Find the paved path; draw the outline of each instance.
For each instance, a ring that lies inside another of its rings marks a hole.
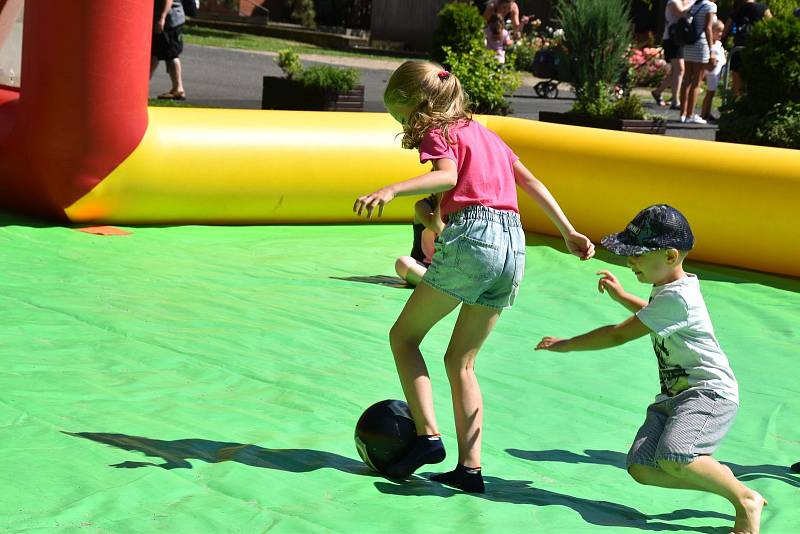
[[[261,109],[262,76],[281,76],[282,72],[273,59],[278,55],[273,52],[257,52],[191,45],[187,45],[182,56],[184,81],[190,102],[202,106],[253,109]],[[388,77],[401,60],[367,58],[343,56],[301,55],[302,63],[307,66],[324,63],[357,67],[361,72],[361,80],[365,87],[365,111],[383,112],[382,96]],[[523,86],[510,98],[514,111],[511,116],[536,120],[540,111],[568,111],[574,99],[564,83],[559,99],[544,99],[536,97],[532,88],[535,80],[532,76],[525,74]],[[649,111],[664,115],[667,119],[667,135],[713,141],[715,128],[711,126],[682,125],[678,121],[678,112],[656,107],[647,93],[643,91],[643,100]],[[169,81],[162,63],[150,84],[150,96],[154,97],[159,93],[169,89]]]

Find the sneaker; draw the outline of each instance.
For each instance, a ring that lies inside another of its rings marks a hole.
[[[689,118],[685,122],[696,124],[707,124],[707,121],[698,115],[696,114]]]
[[[712,114],[709,114],[711,115],[701,117],[704,119],[710,124],[717,124],[718,122],[718,117],[717,117]]]
[[[686,123],[688,118],[682,115],[681,115],[679,120],[681,124],[682,123]]]
[[[660,93],[659,94],[656,90],[652,90],[651,94],[655,101],[658,106],[662,107],[666,106],[666,102],[663,99]]]
[[[671,110],[680,110],[681,108],[680,103],[675,101],[672,101],[669,108]]]

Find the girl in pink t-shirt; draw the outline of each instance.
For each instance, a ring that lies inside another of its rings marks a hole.
[[[458,306],[462,305],[445,356],[446,373],[451,386],[458,447],[458,461],[455,470],[430,477],[434,480],[472,493],[485,491],[480,466],[483,402],[474,370],[475,357],[505,308],[512,305],[524,272],[525,240],[518,212],[516,186],[528,193],[560,231],[571,253],[585,260],[594,256],[594,246],[586,236],[576,232],[546,187],[531,174],[514,153],[498,136],[471,118],[467,98],[457,77],[427,61],[405,61],[391,76],[383,98],[388,111],[403,127],[402,147],[419,150],[421,163],[431,162],[432,170],[416,177],[381,188],[356,200],[353,210],[370,218],[376,209],[380,217],[386,204],[397,196],[442,193],[440,212],[447,224],[437,238],[431,264],[390,331],[390,343],[402,387],[414,420],[418,437],[409,453],[385,469],[393,477],[406,477],[423,465],[443,462],[445,453],[435,418],[430,378],[419,345],[429,330]]]

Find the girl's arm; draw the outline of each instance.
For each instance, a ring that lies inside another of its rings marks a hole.
[[[535,350],[548,350],[558,352],[597,350],[618,346],[648,334],[650,330],[639,320],[637,316],[633,315],[621,323],[602,327],[581,335],[568,339],[561,339],[550,337],[544,337],[537,346]]]
[[[565,241],[571,253],[576,255],[585,260],[591,258],[594,254],[594,246],[588,238],[579,233],[574,229],[556,201],[544,184],[537,179],[533,175],[518,159],[513,166],[516,183],[536,202],[558,229]]]
[[[367,195],[358,197],[353,206],[353,211],[360,215],[365,208],[367,212],[367,218],[371,218],[373,211],[378,207],[378,217],[382,215],[384,205],[387,204],[397,196],[403,196],[442,192],[451,189],[456,185],[458,177],[456,163],[449,159],[438,159],[433,161],[433,170],[422,175],[384,187]]]
[[[709,64],[713,69],[714,57],[715,55],[712,49],[712,46],[714,42],[713,33],[713,25],[715,14],[708,12],[706,15],[706,22],[705,26],[704,31],[707,41],[707,46],[709,50],[710,55]]]
[[[695,0],[679,0],[668,5],[668,8],[672,14],[676,17],[680,17],[686,13],[690,9],[693,4]]]

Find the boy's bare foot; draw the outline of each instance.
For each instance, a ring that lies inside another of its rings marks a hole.
[[[760,530],[760,520],[763,507],[769,503],[757,492],[751,491],[743,500],[741,504],[741,509],[737,509],[735,523],[731,534],[758,534]]]

